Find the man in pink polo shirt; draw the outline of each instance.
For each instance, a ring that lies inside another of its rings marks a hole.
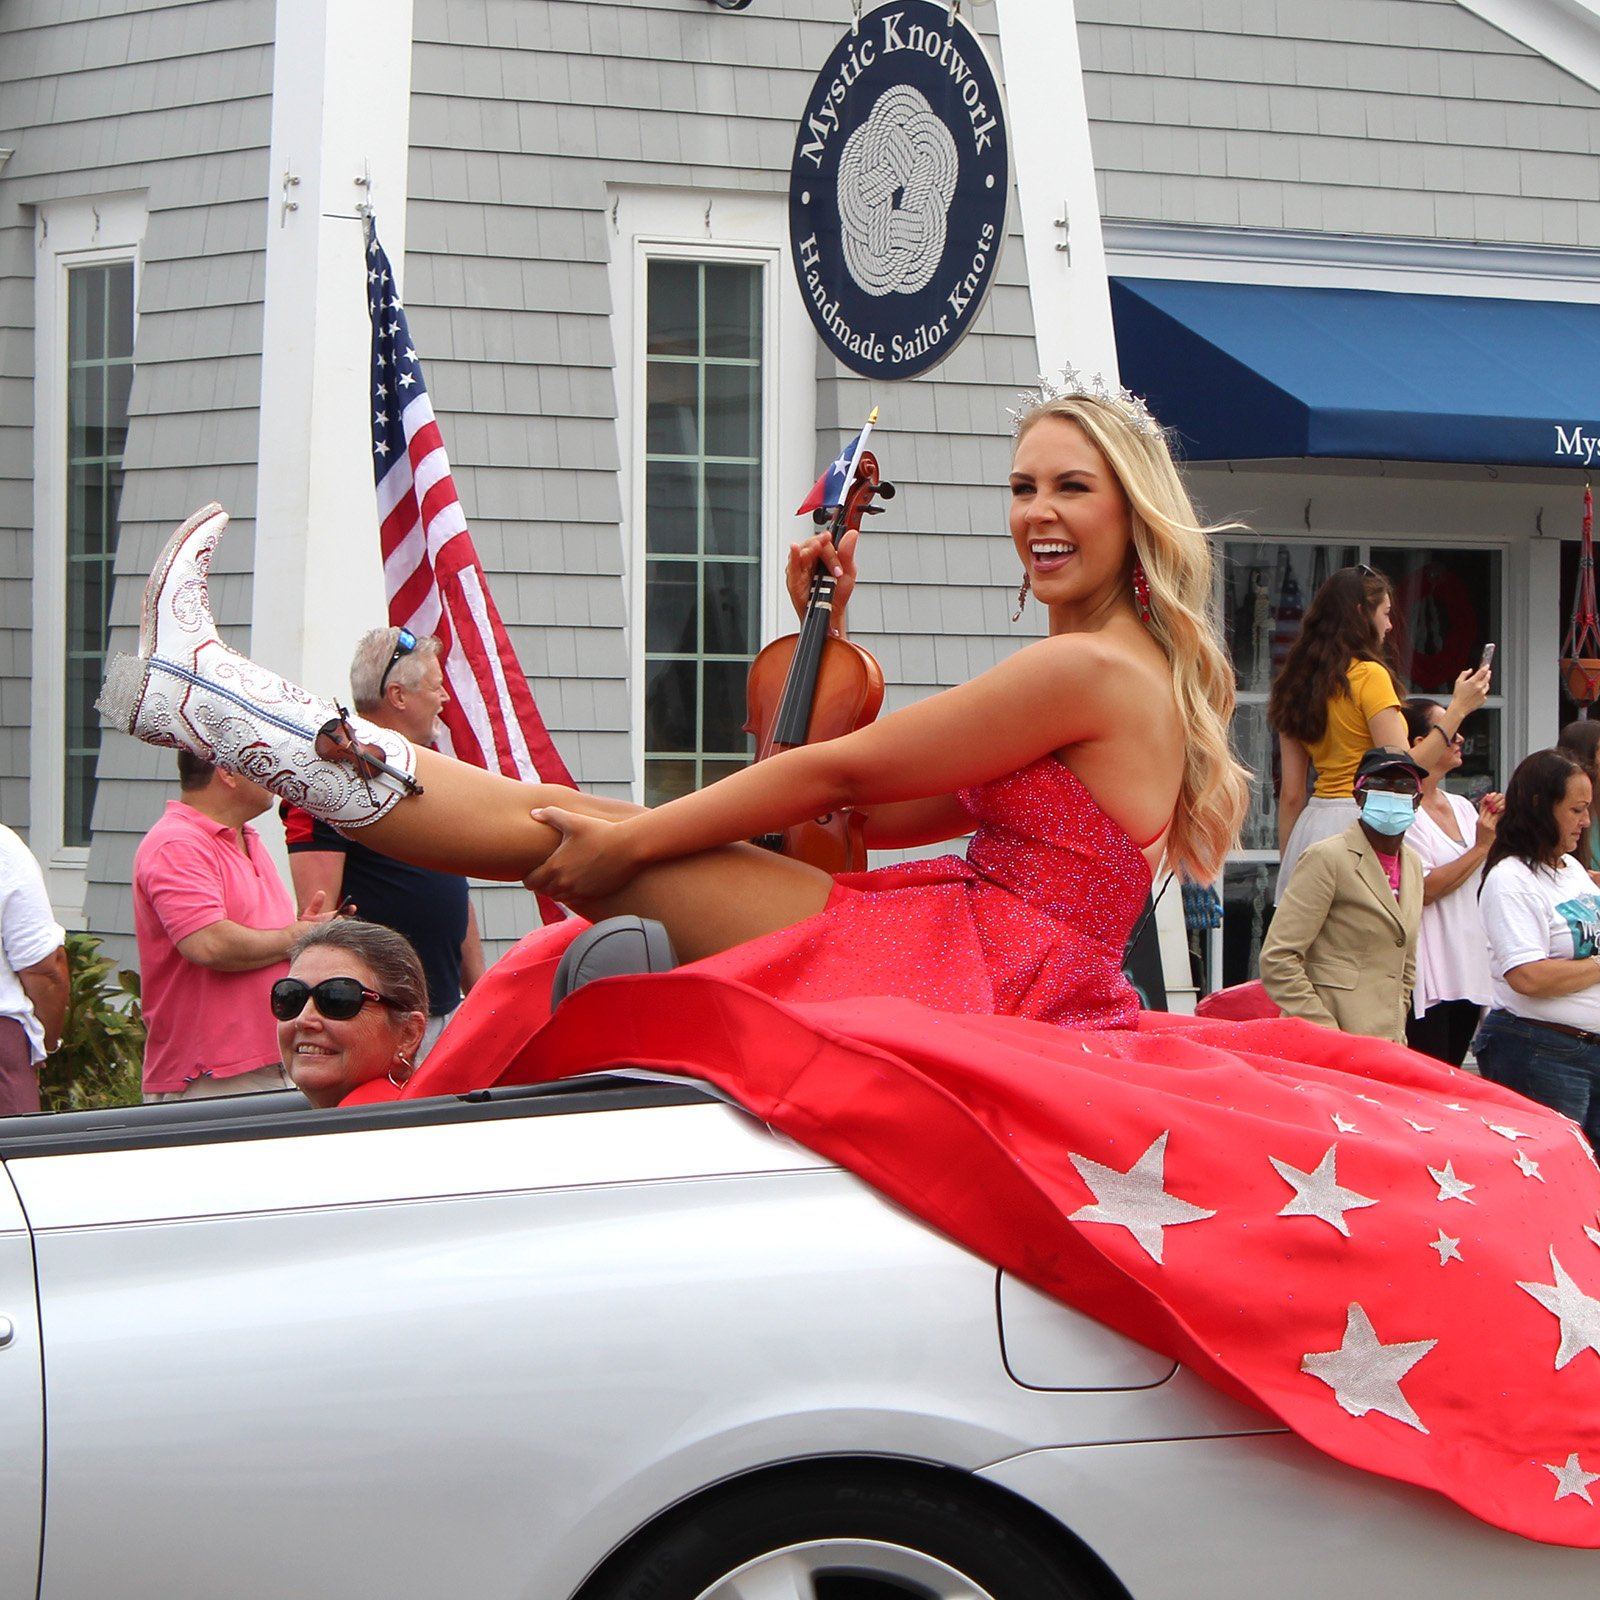
[[[309,926],[330,919],[319,893],[297,921],[291,898],[249,821],[266,810],[274,798],[264,787],[180,752],[177,759],[182,792],[141,842],[134,861],[134,911],[147,1035],[142,1088],[146,1101],[293,1088],[279,1061],[275,1025],[267,1003],[272,984],[287,973],[287,952],[294,939]]]

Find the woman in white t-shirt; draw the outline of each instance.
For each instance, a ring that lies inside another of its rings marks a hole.
[[[1432,700],[1412,697],[1401,706],[1413,752],[1435,733],[1447,742],[1446,765],[1424,778],[1416,816],[1405,839],[1424,864],[1423,907],[1416,952],[1416,976],[1405,1036],[1410,1047],[1456,1067],[1461,1066],[1490,996],[1488,944],[1479,913],[1478,894],[1481,869],[1493,840],[1504,797],[1497,793],[1486,794],[1475,808],[1467,799],[1444,789],[1440,781],[1462,765],[1462,736],[1443,727],[1446,709]]]
[[[1484,874],[1479,906],[1490,948],[1492,1006],[1472,1044],[1482,1075],[1568,1116],[1583,1128],[1592,1145],[1600,1145],[1600,889],[1571,854],[1590,822],[1591,782],[1581,766],[1563,751],[1547,749],[1528,756],[1513,773]]]

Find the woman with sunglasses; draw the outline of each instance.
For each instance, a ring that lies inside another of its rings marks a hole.
[[[1430,771],[1423,781],[1416,817],[1406,836],[1407,845],[1421,858],[1425,873],[1411,1012],[1406,1021],[1406,1042],[1413,1048],[1456,1067],[1461,1066],[1489,996],[1488,946],[1477,903],[1481,870],[1494,838],[1505,797],[1495,792],[1484,795],[1476,807],[1462,796],[1443,789],[1441,779],[1462,765],[1462,736],[1459,731],[1451,738],[1448,764],[1443,771]],[[1413,697],[1402,706],[1413,755],[1435,742],[1434,733],[1446,716],[1445,707],[1427,698]]]
[[[1553,749],[1532,753],[1515,769],[1506,791],[1504,808],[1485,866],[1479,906],[1490,945],[1492,1005],[1471,1046],[1482,1076],[1566,1115],[1582,1127],[1592,1145],[1600,1149],[1600,891],[1573,854],[1589,825],[1593,790],[1587,773],[1569,754]]]
[[[1362,755],[1375,746],[1406,746],[1406,726],[1400,709],[1405,693],[1387,657],[1393,597],[1388,579],[1363,563],[1336,571],[1321,585],[1306,612],[1301,629],[1269,694],[1268,723],[1279,736],[1281,775],[1278,813],[1280,861],[1275,897],[1280,903],[1299,859],[1308,845],[1345,831],[1359,816],[1352,785]],[[1411,754],[1431,774],[1446,770],[1451,741],[1465,717],[1485,703],[1491,670],[1486,666],[1461,672],[1436,734]],[[1311,769],[1316,772],[1315,791],[1307,792]]]
[[[405,938],[387,927],[353,920],[338,920],[315,927],[292,946],[290,973],[273,984],[270,999],[284,1069],[313,1106],[324,1107],[395,1098],[411,1076],[428,1017],[426,981],[418,958]]]

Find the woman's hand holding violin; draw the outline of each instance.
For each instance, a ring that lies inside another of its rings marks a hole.
[[[856,582],[856,548],[860,531],[852,530],[844,534],[836,548],[827,529],[822,529],[808,538],[791,544],[785,577],[788,592],[797,614],[803,617],[810,598],[814,570],[820,565],[835,577],[832,619],[832,628],[842,633],[845,609]]]
[[[531,812],[535,820],[557,830],[563,838],[545,861],[522,880],[528,889],[569,905],[593,904],[618,892],[632,880],[642,866],[630,847],[631,837],[626,823],[547,806]]]

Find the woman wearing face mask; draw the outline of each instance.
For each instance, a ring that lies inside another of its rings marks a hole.
[[[1376,747],[1362,757],[1353,780],[1359,818],[1342,833],[1308,847],[1274,917],[1260,955],[1260,973],[1268,995],[1284,1013],[1331,1027],[1404,1043],[1407,1005],[1415,974],[1415,942],[1423,908],[1422,864],[1402,843],[1414,816],[1426,769],[1399,748]]]
[[[1281,778],[1278,813],[1280,861],[1276,897],[1281,903],[1302,853],[1313,843],[1343,832],[1354,822],[1358,808],[1353,789],[1358,763],[1369,749],[1380,746],[1403,748],[1407,742],[1401,707],[1404,691],[1386,656],[1393,596],[1388,580],[1371,566],[1359,565],[1334,572],[1318,589],[1269,697],[1268,722],[1279,735]],[[1465,717],[1485,703],[1491,670],[1485,666],[1460,673],[1437,734],[1412,753],[1427,772],[1443,772],[1449,759],[1451,741]],[[1316,775],[1314,793],[1307,793],[1312,768]]]
[[[1461,734],[1451,738],[1448,767],[1425,778],[1415,821],[1405,840],[1425,866],[1422,919],[1417,942],[1417,976],[1406,1031],[1410,1047],[1454,1066],[1461,1066],[1489,996],[1488,950],[1477,901],[1482,867],[1491,845],[1505,799],[1498,793],[1485,794],[1477,806],[1442,787],[1441,778],[1462,765]],[[1427,698],[1412,698],[1403,705],[1412,753],[1433,743],[1435,730],[1445,717],[1445,708]]]
[[[1588,773],[1564,750],[1546,750],[1529,755],[1513,773],[1484,873],[1480,909],[1490,946],[1492,1006],[1472,1045],[1482,1075],[1568,1116],[1583,1128],[1591,1144],[1600,1149],[1600,891],[1573,853],[1589,826],[1592,790]]]

